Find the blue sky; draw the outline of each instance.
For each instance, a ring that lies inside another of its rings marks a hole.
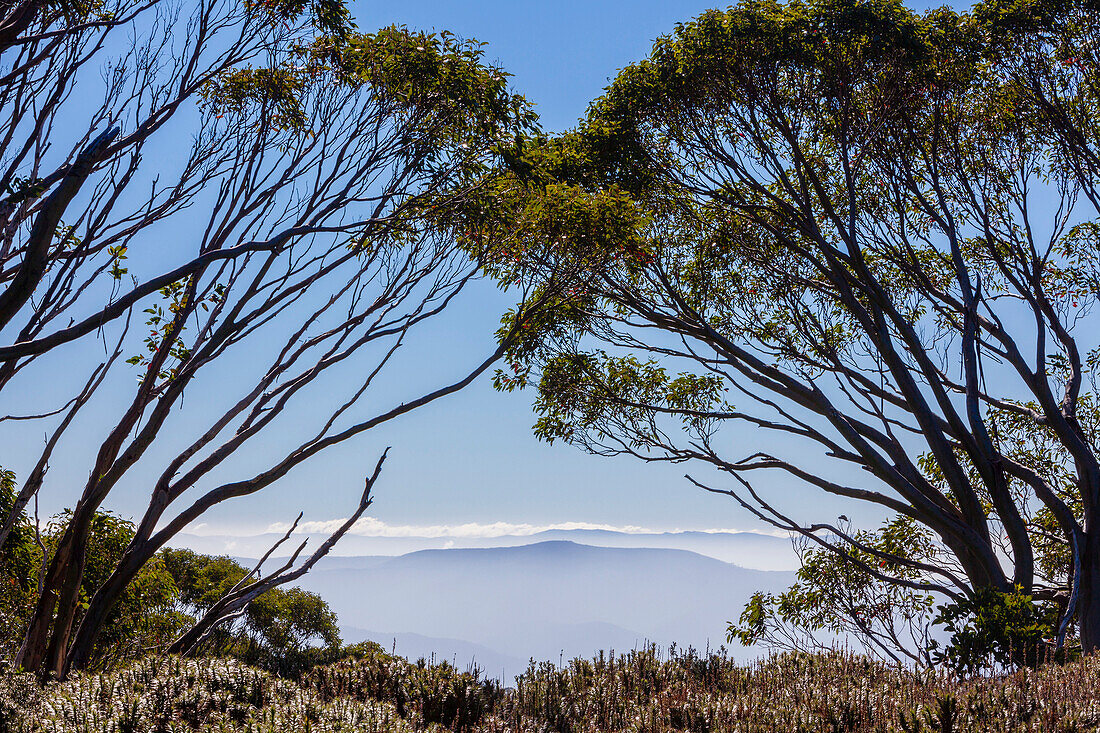
[[[569,446],[539,444],[531,435],[530,393],[498,394],[485,377],[464,392],[416,412],[361,441],[352,441],[322,455],[259,496],[232,502],[205,517],[203,531],[252,533],[289,520],[302,509],[307,520],[322,521],[344,516],[356,501],[363,477],[384,445],[393,448],[370,513],[385,526],[485,524],[497,522],[538,527],[572,522],[663,530],[728,528],[767,530],[731,501],[699,491],[683,480],[684,466],[648,466],[632,460],[590,457]],[[513,75],[513,87],[535,103],[546,130],[561,130],[573,125],[621,67],[646,55],[656,37],[707,8],[711,3],[642,1],[475,2],[407,0],[399,3],[357,3],[352,7],[361,31],[396,23],[427,30],[445,30],[487,42],[486,57]],[[394,393],[379,395],[379,404],[401,401],[398,392],[443,384],[461,375],[491,349],[498,318],[511,301],[486,283],[472,290],[441,319],[420,333],[403,360],[399,380],[389,383]],[[54,464],[42,497],[44,515],[71,504],[86,475],[91,451],[101,437],[92,421],[81,426],[84,445]],[[797,486],[772,486],[788,494],[781,506],[811,508],[823,518],[843,513],[868,522],[874,515]],[[106,507],[128,517],[144,509],[148,488],[138,477],[122,486]],[[0,432],[14,452],[40,445],[42,438],[12,426]],[[55,362],[33,375],[36,384],[49,385],[66,367]],[[81,346],[85,358],[94,358],[95,344]],[[752,436],[727,435],[731,445]],[[79,349],[66,357],[66,363],[80,356]]]

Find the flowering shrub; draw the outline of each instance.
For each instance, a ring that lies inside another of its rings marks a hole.
[[[359,658],[316,669],[296,683],[229,660],[147,659],[122,672],[84,675],[40,689],[25,674],[0,676],[0,733],[195,731],[286,733],[293,731],[468,731],[472,733],[568,733],[623,732],[762,733],[766,731],[880,733],[1083,731],[1100,728],[1100,655],[1001,676],[961,678],[947,672],[912,671],[848,653],[786,654],[739,666],[723,652],[699,656],[695,651],[662,653],[654,648],[569,662],[563,666],[533,662],[508,691],[472,672],[458,673],[450,664],[411,663],[366,644]]]
[[[998,732],[1095,730],[1100,724],[1100,703],[1094,691],[1100,680],[1100,657],[1008,675],[963,679],[946,672],[917,672],[847,653],[785,654],[741,666],[722,653],[701,656],[692,651],[663,655],[652,648],[619,656],[600,656],[593,660],[573,660],[564,667],[532,663],[490,723],[479,730],[584,733],[599,731],[663,732],[670,731],[714,732],[823,731],[931,733],[935,731],[993,731]]]
[[[315,691],[325,700],[348,698],[364,701],[381,700],[394,705],[399,714],[428,723],[439,723],[456,730],[472,730],[503,699],[503,690],[496,680],[482,679],[477,670],[461,673],[445,661],[437,664],[429,663],[422,659],[416,663],[385,653],[377,644],[361,644],[359,656],[328,666],[315,668],[303,680],[303,685]]]
[[[399,732],[414,730],[414,722],[401,717],[390,703],[343,698],[326,701],[307,689],[231,660],[182,660],[177,658],[157,659],[151,657],[120,673],[75,676],[68,682],[50,684],[39,699],[26,697],[27,675],[6,675],[0,688],[0,730],[13,733],[132,733],[208,730],[213,731],[248,731],[256,733],[288,733],[292,731],[326,731]],[[22,707],[9,706],[7,699],[21,695]]]

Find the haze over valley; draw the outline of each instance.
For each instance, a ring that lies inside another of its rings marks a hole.
[[[296,585],[323,597],[338,616],[345,642],[372,640],[407,657],[431,656],[452,661],[462,669],[472,661],[507,682],[524,669],[528,659],[542,660],[589,656],[601,650],[629,651],[649,643],[715,648],[725,644],[726,627],[755,591],[778,592],[794,581],[791,570],[760,570],[747,565],[777,566],[783,551],[790,552],[790,540],[751,533],[728,534],[686,533],[635,535],[603,531],[575,530],[540,533],[531,536],[470,539],[501,546],[420,550],[396,556],[328,556]],[[402,545],[391,538],[348,537],[343,550],[368,546],[395,548]],[[675,542],[740,560],[742,567],[698,552],[668,547]],[[736,646],[731,652],[742,659],[756,656],[761,650]],[[612,546],[608,545],[664,541],[665,547]],[[583,539],[606,546],[579,543]]]

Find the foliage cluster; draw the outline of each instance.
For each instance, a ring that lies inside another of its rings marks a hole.
[[[18,620],[28,614],[33,603],[33,593],[35,589],[34,572],[40,552],[34,529],[26,517],[21,515],[21,521],[16,522],[0,550],[0,648],[6,648],[17,642],[14,635],[18,633]],[[15,494],[15,477],[13,472],[0,469],[0,516],[7,516],[14,506]]]
[[[150,649],[166,644],[183,629],[188,619],[175,606],[179,591],[176,580],[166,567],[160,556],[145,565],[111,610],[104,631],[95,648],[97,664],[105,665],[138,659]],[[21,512],[0,554],[0,580],[5,590],[0,600],[0,616],[3,620],[3,632],[0,636],[0,652],[5,657],[14,651],[31,611],[45,556],[47,561],[54,551],[70,512],[64,512],[45,523],[40,530]],[[80,588],[78,615],[86,608],[88,599],[121,556],[134,531],[133,523],[109,513],[99,512],[92,520],[87,564]],[[13,475],[7,471],[0,471],[0,510],[10,511],[14,494]]]
[[[112,608],[94,651],[93,666],[107,668],[139,660],[149,653],[165,648],[234,586],[245,580],[250,570],[229,557],[211,557],[186,550],[166,549],[147,562]],[[353,652],[342,645],[334,614],[318,595],[297,589],[274,588],[258,596],[240,618],[217,627],[197,653],[226,656],[286,677],[294,677],[317,665],[334,662]],[[0,598],[4,635],[0,640],[0,651],[5,657],[13,652],[32,608],[33,595],[44,560],[52,554],[70,513],[65,512],[46,523],[39,535],[29,518],[22,514],[0,556],[0,581],[7,590]],[[118,561],[136,531],[132,522],[102,511],[94,516],[80,598],[81,608]],[[0,491],[5,491],[9,502],[13,491],[8,471],[0,474]]]
[[[861,548],[841,554],[814,543],[802,542],[800,548],[801,563],[796,583],[780,594],[756,592],[745,607],[737,624],[730,624],[728,639],[746,645],[763,644],[772,648],[810,650],[826,648],[830,638],[840,637],[863,645],[869,654],[898,662],[932,665],[932,641],[930,631],[934,617],[935,596],[885,580],[873,573],[884,571],[909,581],[919,580],[921,574],[899,562],[882,559],[881,555],[926,562],[937,550],[928,532],[908,518],[894,518],[877,531],[855,531],[854,538]]]
[[[1059,648],[1057,634],[1073,631],[1062,625],[1068,595],[1040,598],[1025,593],[1018,587],[1006,593],[985,588],[972,596],[941,599],[920,584],[929,577],[928,568],[949,566],[943,548],[928,529],[905,517],[894,517],[877,530],[852,532],[853,545],[846,550],[807,540],[799,542],[801,563],[797,583],[782,594],[755,593],[736,624],[729,625],[729,640],[787,650],[819,650],[827,647],[833,637],[843,636],[875,657],[930,666],[941,664],[968,675],[984,669],[1034,667],[1046,660],[1075,656],[1080,647],[1071,638]],[[1017,463],[1040,475],[1057,495],[1080,516],[1082,502],[1074,494],[1072,461],[1047,428],[1035,426],[1011,411],[999,410],[988,416],[999,449]],[[1023,504],[1034,540],[1037,575],[1052,583],[1062,574],[1073,570],[1069,545],[1058,537],[1058,518],[1047,508]],[[1100,427],[1100,409],[1093,394],[1083,395],[1077,418],[1094,444]],[[933,480],[944,486],[942,473],[929,455],[918,462]],[[975,468],[960,454],[960,461],[981,485]],[[947,640],[933,638],[937,625],[947,633]],[[993,511],[991,498],[983,494],[982,502]],[[1013,489],[1023,495],[1023,488],[1014,484]]]
[[[737,623],[729,624],[728,639],[747,646],[761,644],[775,650],[824,651],[841,639],[877,659],[928,667],[943,667],[965,675],[1019,669],[1074,657],[1081,651],[1076,645],[1056,644],[1062,610],[1054,601],[1034,598],[1018,587],[1006,593],[984,587],[971,597],[959,596],[938,603],[935,595],[921,585],[922,572],[884,557],[928,565],[944,553],[926,530],[907,518],[896,518],[885,523],[878,531],[854,531],[855,546],[843,554],[824,543],[800,543],[801,564],[795,584],[780,594],[756,592],[744,608]]]
[[[336,661],[344,654],[335,615],[318,595],[296,588],[274,588],[262,594],[246,607],[242,616],[236,622],[217,627],[199,651],[204,654],[228,656],[285,677],[296,677],[316,665]],[[194,617],[199,617],[246,577],[250,570],[228,557],[212,557],[181,549],[165,549],[160,558],[179,587],[178,604]]]
[[[439,724],[455,730],[471,730],[503,702],[504,692],[498,680],[482,678],[477,668],[462,672],[446,661],[437,662],[420,659],[416,663],[388,654],[379,645],[368,642],[355,647],[349,659],[333,665],[315,668],[303,678],[302,684],[316,692],[325,701],[347,698],[362,701],[381,700],[394,705],[400,715],[424,724]]]
[[[936,651],[936,661],[966,673],[973,673],[994,664],[1012,668],[1025,667],[1035,668],[1045,661],[1050,661],[1055,651],[1053,642],[1057,620],[1056,610],[1049,605],[1036,604],[1033,599],[1017,590],[1012,593],[1001,593],[988,589],[980,589],[974,597],[947,604],[939,609],[934,623],[942,624],[951,635],[950,640],[944,649]]]

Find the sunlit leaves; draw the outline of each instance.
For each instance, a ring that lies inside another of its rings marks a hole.
[[[306,118],[300,97],[304,84],[303,75],[292,68],[248,68],[226,71],[203,89],[203,103],[217,115],[240,114],[252,107],[261,108],[267,121],[276,128],[300,128],[305,124]]]
[[[445,119],[447,124],[436,134],[458,136],[478,134],[500,141],[534,122],[534,116],[524,99],[508,90],[508,73],[484,62],[484,43],[459,39],[447,31],[436,34],[414,31],[396,25],[372,33],[351,35],[345,38],[321,37],[308,49],[312,63],[322,63],[332,69],[342,83],[368,86],[382,103],[392,107],[396,112],[433,121]]]
[[[539,384],[539,395],[535,408],[540,417],[535,426],[535,435],[549,442],[561,440],[583,444],[587,441],[597,444],[615,435],[629,434],[632,447],[644,449],[660,445],[657,434],[661,429],[655,416],[655,407],[695,433],[707,432],[712,421],[710,412],[720,408],[723,391],[720,380],[712,376],[683,373],[671,376],[655,362],[642,362],[632,357],[612,357],[600,352],[558,356],[545,364]]]
[[[934,622],[952,633],[946,647],[937,653],[938,661],[960,672],[972,674],[990,668],[1038,667],[1046,658],[1049,648],[1053,647],[1057,612],[1053,604],[1036,602],[1017,587],[1012,592],[1002,593],[988,588],[980,589],[972,599],[946,605],[938,613]]]
[[[344,36],[355,27],[346,4],[341,0],[245,0],[249,9],[257,13],[267,15],[273,23],[297,22],[302,16],[306,16],[309,26],[316,32],[329,35]]]
[[[922,580],[924,573],[906,562],[936,563],[942,551],[926,528],[906,517],[895,517],[874,531],[857,531],[853,537],[859,546],[829,549],[810,543],[803,546],[797,583],[779,594],[755,593],[742,612],[738,622],[729,624],[728,639],[745,645],[764,644],[777,648],[810,649],[817,643],[826,643],[829,635],[849,635],[854,642],[863,644],[870,654],[881,654],[883,643],[893,654],[901,654],[899,647],[907,647],[911,660],[923,664],[928,663],[922,647],[933,619],[935,597],[929,593],[915,592],[886,580],[891,577],[911,581]],[[866,571],[867,566],[882,574],[879,578]]]

